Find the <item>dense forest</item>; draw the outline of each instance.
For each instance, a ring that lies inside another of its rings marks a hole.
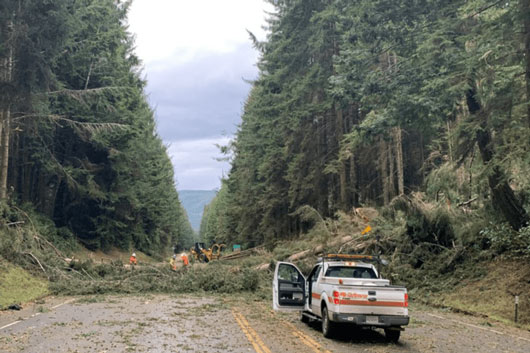
[[[127,29],[126,16],[131,1],[97,0],[8,0],[0,2],[0,197],[2,204],[2,217],[6,223],[17,221],[16,217],[22,212],[36,212],[51,219],[58,230],[56,235],[65,240],[74,239],[90,249],[133,248],[152,253],[168,249],[176,243],[187,246],[194,235],[175,188],[173,168],[164,145],[156,132],[153,113],[144,94],[145,83],[141,76],[141,63],[133,52],[133,40]]]
[[[487,226],[501,227],[503,236],[530,238],[528,210],[530,203],[530,1],[460,0],[269,0],[275,9],[268,18],[269,35],[265,41],[259,41],[251,34],[255,46],[260,52],[259,73],[244,107],[241,125],[233,142],[224,148],[232,163],[232,168],[219,193],[207,209],[201,227],[202,238],[250,246],[273,243],[298,236],[312,227],[312,221],[303,214],[311,210],[323,219],[364,206],[399,208],[396,200],[413,199],[450,210],[475,224],[472,236],[485,235]]]

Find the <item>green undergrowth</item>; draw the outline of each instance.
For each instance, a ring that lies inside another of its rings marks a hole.
[[[9,264],[4,260],[0,260],[0,310],[5,309],[11,305],[15,304],[19,304],[37,299],[44,296],[49,293],[48,284],[47,280],[31,275],[29,272]]]
[[[10,223],[14,225],[0,228],[0,248],[2,289],[1,293],[2,304],[21,303],[49,293],[63,295],[124,294],[171,293],[191,293],[204,292],[229,294],[239,292],[245,292],[261,296],[268,291],[270,279],[262,280],[269,274],[255,269],[264,259],[262,254],[233,262],[213,261],[208,264],[194,264],[188,268],[171,271],[168,264],[155,262],[140,255],[140,264],[132,268],[124,266],[123,254],[111,254],[103,259],[101,254],[84,251],[88,256],[80,256],[84,252],[72,244],[68,234],[65,242],[61,240],[62,235],[54,231],[49,223],[38,217],[19,210],[10,214],[4,214],[5,224]],[[76,254],[72,260],[72,253]]]
[[[519,295],[518,326],[530,328],[530,227],[516,231],[512,230],[502,219],[498,219],[489,213],[478,211],[469,214],[444,206],[429,204],[417,199],[409,198],[395,202],[392,209],[386,211],[378,221],[381,225],[376,228],[381,237],[379,247],[384,255],[390,260],[391,265],[383,270],[383,275],[389,278],[395,283],[407,285],[411,299],[465,313],[483,315],[508,323],[514,324],[514,296]]]

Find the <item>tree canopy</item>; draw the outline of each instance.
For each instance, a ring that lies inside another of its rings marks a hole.
[[[127,31],[126,18],[131,1],[119,2],[111,0],[61,0],[55,1],[11,0],[0,4],[0,31],[1,151],[0,188],[3,200],[32,207],[52,218],[56,225],[91,249],[117,247],[138,249],[150,253],[162,251],[194,235],[179,200],[175,185],[173,168],[165,147],[156,131],[154,116],[143,91],[145,83],[141,76],[141,62],[135,55],[132,37]]]
[[[261,54],[259,65],[260,73],[245,104],[243,118],[236,137],[228,149],[233,160],[231,170],[217,198],[207,209],[204,232],[210,236],[212,228],[227,242],[241,242],[248,245],[267,243],[296,236],[311,226],[296,211],[308,204],[323,217],[332,217],[339,211],[349,212],[353,207],[389,205],[396,196],[418,192],[425,193],[434,200],[456,205],[475,199],[473,207],[481,208],[500,221],[507,221],[515,231],[528,223],[530,150],[530,75],[530,8],[528,0],[510,1],[346,0],[274,0],[275,11],[269,17],[269,34],[265,42],[254,41]]]

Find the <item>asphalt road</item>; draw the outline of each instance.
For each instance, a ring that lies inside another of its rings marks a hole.
[[[335,339],[327,339],[322,336],[318,323],[303,324],[296,313],[287,314],[272,312],[269,303],[238,294],[230,296],[119,296],[68,298],[48,298],[44,302],[27,305],[22,311],[0,311],[0,352],[98,352],[255,352],[259,353],[286,352],[470,352],[530,352],[530,332],[518,329],[489,320],[450,313],[413,305],[410,309],[411,323],[403,333],[398,344],[387,343],[382,330],[356,330],[351,327],[342,327]]]

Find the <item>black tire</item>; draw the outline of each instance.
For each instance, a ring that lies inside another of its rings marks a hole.
[[[326,306],[322,306],[322,332],[324,337],[328,338],[332,338],[335,330],[335,323],[330,320],[329,317],[328,310]]]
[[[309,323],[310,320],[308,316],[303,314],[302,312],[301,316],[300,320],[302,320],[300,321],[306,324]]]
[[[397,343],[399,340],[401,332],[400,330],[389,329],[385,329],[385,335],[388,342]]]
[[[208,263],[208,261],[209,261],[207,257],[203,252],[201,255],[200,253],[199,260],[199,261],[204,263]]]

